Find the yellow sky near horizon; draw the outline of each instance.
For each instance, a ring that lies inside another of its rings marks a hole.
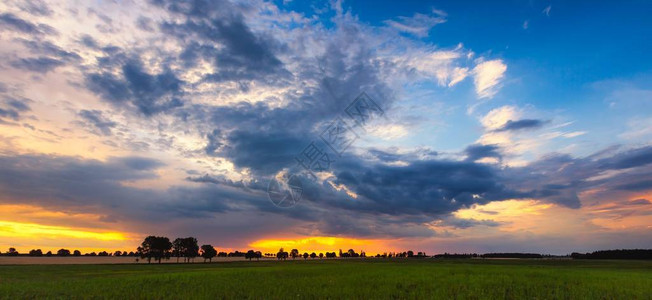
[[[644,214],[631,214],[632,210],[640,211],[651,210],[650,205],[627,206],[605,203],[600,205],[584,207],[576,210],[538,201],[533,199],[500,201],[458,210],[453,216],[461,219],[481,221],[488,220],[500,223],[495,227],[473,226],[469,228],[457,228],[434,222],[430,226],[433,231],[447,234],[431,239],[441,241],[458,237],[475,238],[502,233],[517,234],[550,234],[559,235],[574,234],[587,226],[592,226],[604,231],[617,231],[625,229],[648,230],[652,225]],[[114,251],[134,251],[146,234],[130,232],[115,227],[116,223],[105,222],[101,221],[101,216],[88,213],[67,213],[31,205],[0,205],[0,251],[5,252],[10,247],[15,247],[21,254],[33,249],[56,252],[60,248],[85,252]],[[364,251],[369,255],[410,250],[418,251],[431,249],[412,249],[410,245],[420,245],[429,238],[373,239],[360,237],[287,235],[276,235],[252,241],[247,244],[221,246],[218,251],[246,250],[253,249],[268,253],[276,253],[281,247],[288,251],[295,248],[302,252],[319,253],[353,249],[357,252]],[[571,215],[579,216],[571,219]]]

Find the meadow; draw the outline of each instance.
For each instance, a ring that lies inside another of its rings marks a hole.
[[[437,259],[382,259],[302,260],[286,261],[219,262],[215,263],[173,264],[39,265],[0,265],[0,297],[19,299],[50,298],[73,299],[85,298],[164,299],[195,298],[210,299],[328,298],[387,299],[403,298],[480,299],[652,299],[652,261],[551,260]]]

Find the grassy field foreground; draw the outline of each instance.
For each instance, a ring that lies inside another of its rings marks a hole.
[[[369,259],[365,260],[329,260],[269,262],[238,262],[205,264],[131,265],[44,265],[0,266],[0,296],[4,298],[147,298],[151,299],[172,298],[318,298],[416,298],[531,299],[553,298],[582,299],[652,299],[652,261],[574,261],[536,260],[455,260],[411,259],[381,260]]]

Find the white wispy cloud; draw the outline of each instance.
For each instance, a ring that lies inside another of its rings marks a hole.
[[[550,16],[551,8],[550,4],[549,6],[548,6],[541,12],[547,16]]]
[[[497,60],[484,61],[475,66],[472,71],[476,92],[479,98],[491,98],[497,93],[500,87],[500,83],[508,66],[500,59],[495,59]]]
[[[408,33],[420,37],[426,37],[431,29],[436,25],[446,22],[446,13],[440,10],[433,9],[433,15],[429,15],[418,13],[416,13],[411,17],[398,16],[395,20],[387,20],[383,22],[399,31]]]

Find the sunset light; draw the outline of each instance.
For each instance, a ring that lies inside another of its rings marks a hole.
[[[211,0],[121,0],[117,1],[5,0],[0,1],[0,297],[14,298],[191,299],[585,299],[644,299],[652,295],[652,61],[652,1],[529,1]]]

